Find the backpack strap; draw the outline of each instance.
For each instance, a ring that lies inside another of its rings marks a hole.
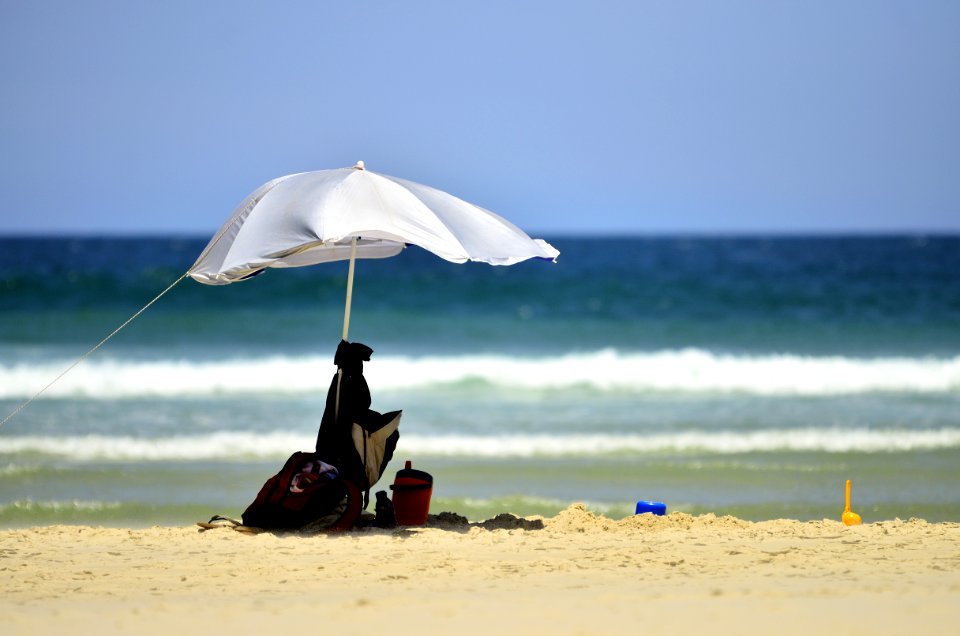
[[[327,530],[333,532],[338,532],[347,531],[353,528],[360,516],[361,510],[361,497],[359,489],[354,483],[344,478],[342,481],[347,494],[347,508],[339,519],[331,526]]]
[[[363,464],[366,471],[367,464],[367,457],[368,435],[364,434],[363,437]],[[370,485],[368,482],[368,486],[363,495],[363,502],[362,509],[365,510],[367,509],[369,503],[370,493]]]

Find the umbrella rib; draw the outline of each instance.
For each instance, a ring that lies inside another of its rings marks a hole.
[[[232,228],[239,216],[250,209],[250,205],[242,211],[239,212],[227,223],[222,226],[219,232],[215,237],[208,245],[196,260],[197,263],[204,259],[216,246],[230,228]]]
[[[375,179],[371,179],[371,184],[376,195],[382,211],[390,217],[391,225],[395,225],[394,216],[391,208],[385,205],[384,199],[377,183]]]
[[[403,190],[409,194],[422,206],[429,210],[430,206],[423,201],[418,195],[401,182],[403,180],[398,180],[388,176],[375,173],[371,173],[383,178],[392,183],[400,186]],[[376,181],[372,181],[373,188],[380,203],[380,208],[390,217],[392,225],[397,226],[393,223],[394,215],[392,209],[385,206],[383,197]],[[445,238],[454,242],[463,254],[468,253],[460,238],[453,233],[442,221],[439,226],[445,230],[447,235]],[[465,260],[471,260],[468,255]],[[407,241],[404,241],[405,246]]]
[[[258,196],[253,197],[245,207],[236,211],[228,221],[223,225],[215,236],[208,244],[197,259],[186,275],[193,271],[199,263],[209,255],[228,231],[236,224],[239,219],[244,218],[281,182],[293,175],[276,179],[260,187],[266,190]]]

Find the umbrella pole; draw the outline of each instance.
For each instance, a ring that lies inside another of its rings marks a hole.
[[[352,294],[354,278],[356,250],[357,237],[353,237],[351,244],[351,252],[349,264],[347,286],[343,326],[342,339],[346,341],[348,336],[352,299]]]
[[[348,336],[350,316],[352,301],[352,293],[355,267],[356,245],[357,239],[353,236],[351,244],[351,253],[349,265],[343,327],[342,336],[342,341],[347,341]],[[343,371],[338,368],[337,387],[335,399],[335,417],[334,421],[337,422],[339,417],[340,387]]]

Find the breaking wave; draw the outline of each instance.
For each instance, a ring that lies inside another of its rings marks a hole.
[[[831,395],[882,392],[936,393],[960,391],[960,356],[949,358],[856,358],[835,356],[765,355],[723,355],[694,348],[646,353],[624,353],[610,350],[546,357],[515,357],[495,355],[475,355],[420,357],[383,356],[368,364],[364,374],[375,391],[409,391],[461,385],[475,385],[518,391],[543,391],[582,388],[599,391],[638,392],[740,393],[764,395]],[[44,394],[49,397],[118,398],[154,396],[186,397],[225,394],[325,394],[333,369],[328,357],[312,356],[297,357],[277,356],[217,361],[175,360],[141,361],[95,360],[77,366]],[[0,365],[0,399],[22,399],[32,395],[66,368],[70,361]]]
[[[512,435],[490,436],[468,435],[402,435],[397,450],[398,454],[425,457],[524,458],[531,457],[593,457],[615,455],[641,455],[668,452],[722,454],[795,451],[841,453],[852,452],[877,453],[960,448],[960,429],[913,430],[825,429],[807,429],[703,432],[694,431],[643,435],[586,434],[582,435]],[[168,461],[249,460],[286,458],[292,451],[313,449],[314,436],[275,432],[263,434],[232,432],[221,432],[206,435],[147,438],[99,436],[66,436],[56,437],[22,436],[0,438],[0,455],[35,455],[54,456],[77,461]]]
[[[543,391],[582,388],[600,391],[641,392],[710,392],[767,395],[833,395],[876,392],[934,393],[960,391],[960,358],[853,358],[836,356],[764,355],[722,355],[698,349],[673,350],[647,353],[623,353],[612,350],[544,357],[517,357],[485,355],[417,357],[385,356],[367,364],[365,374],[372,389],[379,391],[408,391],[460,385],[476,385],[520,391]],[[85,362],[60,379],[45,395],[51,397],[113,398],[152,396],[206,396],[222,394],[276,393],[282,394],[325,393],[334,368],[327,357],[313,356],[296,357],[276,356],[214,361],[176,360],[138,361],[98,360]],[[68,367],[70,361],[0,365],[0,399],[27,398]]]

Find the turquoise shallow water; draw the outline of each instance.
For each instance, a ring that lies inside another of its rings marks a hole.
[[[551,515],[575,501],[616,518],[630,513],[637,498],[664,500],[670,509],[761,518],[839,519],[844,479],[854,480],[854,508],[868,521],[898,517],[960,521],[960,239],[954,237],[818,238],[549,238],[562,252],[558,263],[533,262],[507,268],[449,264],[412,248],[397,258],[358,263],[352,336],[376,349],[366,373],[378,410],[404,409],[400,447],[386,480],[406,457],[437,478],[432,510],[453,510],[476,520],[501,512]],[[287,455],[313,444],[340,329],[345,265],[278,271],[222,289],[185,281],[0,431],[0,526],[66,522],[117,525],[184,524],[217,513],[238,515]],[[0,411],[10,412],[188,268],[205,239],[0,239]]]

